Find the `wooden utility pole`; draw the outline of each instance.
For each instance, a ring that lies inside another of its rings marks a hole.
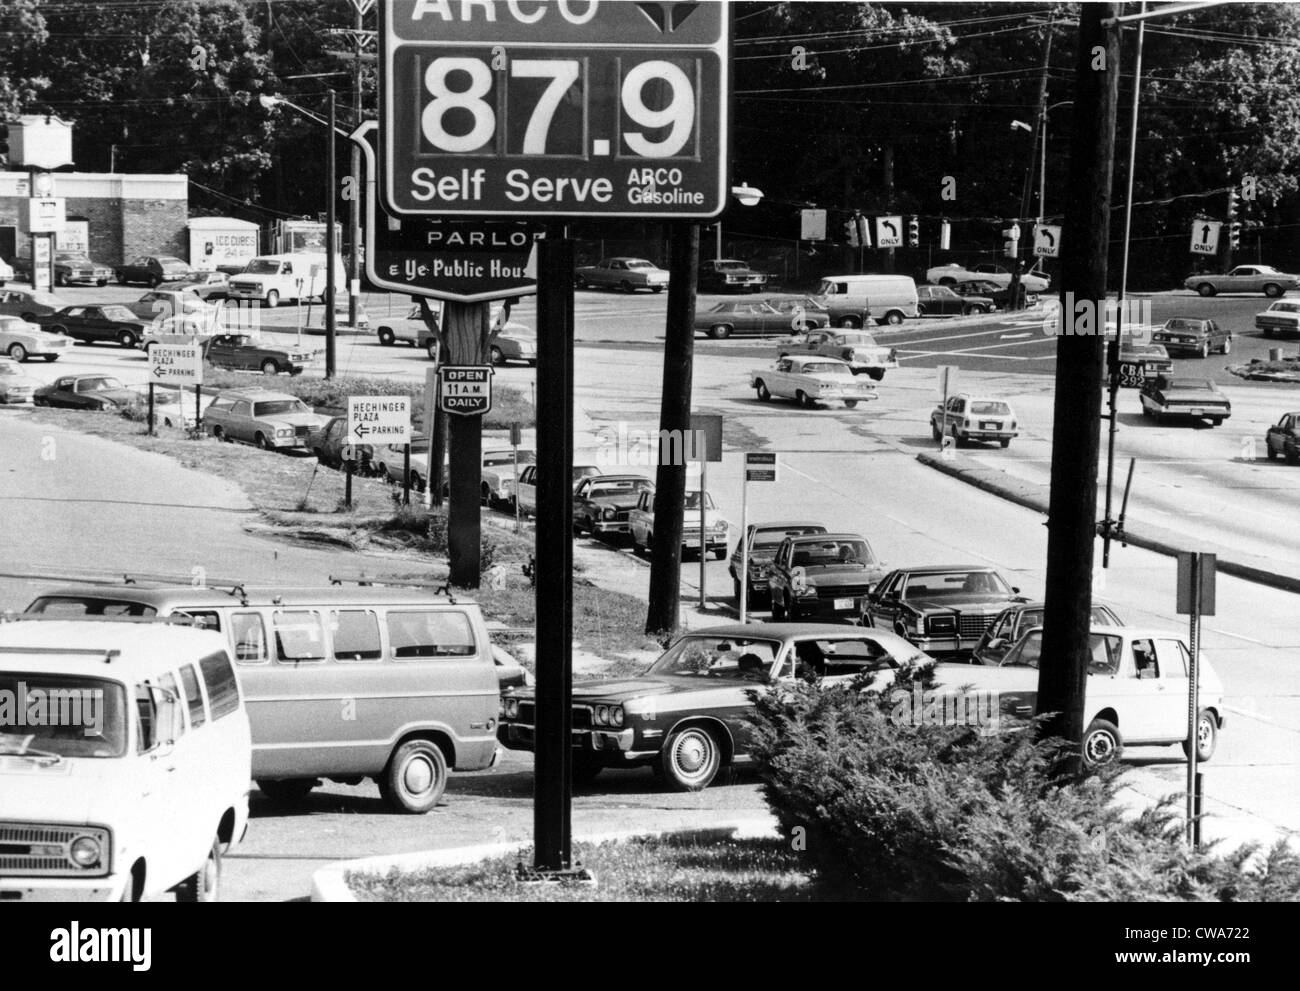
[[[690,426],[696,284],[699,250],[699,228],[694,222],[673,222],[670,244],[670,282],[668,291],[666,337],[664,355],[660,423],[661,437],[680,437],[684,445]],[[657,469],[649,599],[645,631],[653,635],[677,629],[680,594],[680,568],[686,483],[686,464],[663,464],[662,455]]]
[[[1064,326],[1058,334],[1043,645],[1039,673],[1037,712],[1056,714],[1045,724],[1044,733],[1078,743],[1083,739],[1084,697],[1088,663],[1092,573],[1097,526],[1097,490],[1103,370],[1106,284],[1119,77],[1119,26],[1104,27],[1102,21],[1118,16],[1120,3],[1090,3],[1081,6],[1068,189],[1072,190],[1065,215],[1061,290],[1095,309],[1089,333],[1073,334],[1073,314],[1063,309]],[[1060,773],[1077,775],[1080,765],[1078,747]]]
[[[1032,184],[1033,163],[1036,149],[1033,142],[1042,140],[1044,157],[1046,140],[1045,127],[1050,61],[1053,36],[1053,23],[1050,14],[1046,23],[1043,62],[1035,120],[1033,127],[1029,161],[1030,165],[1025,174],[1019,215],[1014,222],[1018,224],[1028,215]],[[1017,242],[1017,254],[1012,267],[1012,274],[1009,287],[1008,308],[1013,311],[1021,309],[1021,291],[1022,271],[1025,265],[1020,255],[1022,249]],[[1021,238],[1024,243],[1032,243],[1032,235],[1028,238]],[[1038,212],[1042,212],[1041,196]],[[1045,159],[1041,167],[1045,172]]]

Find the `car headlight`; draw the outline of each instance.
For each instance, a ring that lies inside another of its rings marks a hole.
[[[72,844],[70,848],[70,854],[73,861],[79,866],[85,868],[93,867],[101,860],[102,848],[98,840],[89,836],[79,836]]]
[[[504,713],[506,718],[511,719],[517,719],[519,712],[519,703],[517,699],[511,698],[504,701]]]
[[[943,633],[955,633],[957,629],[956,617],[948,615],[930,617],[926,622],[929,632],[938,634]]]
[[[276,428],[275,435],[278,437],[291,437],[295,434],[292,428]]]
[[[726,532],[728,528],[727,522],[725,521],[719,521],[713,524],[712,529],[716,532]]]
[[[751,564],[749,568],[751,578],[760,578],[769,575],[771,569],[769,564]]]
[[[599,726],[604,726],[609,724],[609,707],[606,705],[599,705],[594,708],[593,715],[594,723]]]
[[[606,520],[613,520],[617,514],[615,509],[612,507],[605,507],[602,512],[602,518]]]
[[[610,706],[609,715],[610,724],[615,727],[623,727],[625,720],[625,714],[622,706]]]

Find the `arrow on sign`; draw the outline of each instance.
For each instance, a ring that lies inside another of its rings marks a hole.
[[[1208,239],[1211,228],[1208,224],[1202,227],[1202,244],[1208,244]]]
[[[897,227],[889,220],[882,221],[882,226],[889,229],[890,233],[890,237],[897,237],[899,233]]]
[[[1043,228],[1041,231],[1041,237],[1046,241],[1049,248],[1054,247],[1055,243],[1055,238],[1049,229]]]
[[[358,423],[353,431],[356,436],[360,438],[364,438],[370,432],[363,423]]]

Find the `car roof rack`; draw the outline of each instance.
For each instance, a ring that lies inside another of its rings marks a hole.
[[[102,657],[105,663],[111,663],[115,658],[120,657],[120,649],[90,648],[32,647],[10,646],[0,646],[0,654],[74,655],[97,656]]]
[[[456,604],[456,599],[449,583],[442,583],[412,579],[393,579],[380,577],[361,575],[354,577],[338,576],[330,575],[329,580],[332,585],[355,584],[362,587],[383,586],[433,589],[435,595],[445,596],[452,604]]]

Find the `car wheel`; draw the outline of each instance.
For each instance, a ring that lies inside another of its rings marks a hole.
[[[1117,761],[1121,757],[1123,747],[1122,738],[1117,727],[1107,720],[1095,719],[1086,730],[1081,745],[1081,751],[1084,765],[1089,768],[1100,767]]]
[[[861,321],[858,317],[848,316],[841,319],[840,323],[840,327],[848,329],[856,329],[861,327]]]
[[[267,359],[262,363],[261,368],[262,373],[266,375],[278,375],[280,370],[277,362],[273,359]]]
[[[816,404],[814,400],[809,397],[802,390],[798,390],[795,397],[800,405],[805,408],[813,408]]]
[[[918,304],[917,309],[918,314],[921,318],[927,316],[927,308],[925,304]]]
[[[294,805],[305,799],[316,786],[318,780],[314,778],[297,778],[295,779],[257,779],[256,783],[259,789],[268,800],[278,805]]]
[[[722,756],[718,741],[710,731],[702,727],[689,726],[673,733],[667,740],[661,753],[661,762],[666,781],[673,790],[694,792],[703,790],[712,782],[721,766]]]
[[[16,362],[21,362],[25,361],[27,357],[27,353],[25,348],[22,344],[15,342],[9,347],[7,352],[10,358]]]
[[[1271,298],[1275,298],[1282,295],[1282,289],[1279,285],[1270,283],[1265,285],[1263,289],[1265,296]]]
[[[1000,444],[1003,449],[1008,449],[1011,441],[1011,438],[1000,438]]]
[[[651,288],[652,293],[657,294],[661,293],[664,287],[660,286],[655,286]]]
[[[889,325],[894,326],[902,324],[905,316],[899,311],[894,310],[887,313],[884,322]]]
[[[410,474],[410,486],[411,490],[423,493],[425,487],[424,482],[418,472],[413,470]]]
[[[267,294],[265,301],[265,305],[269,308],[277,308],[279,301],[279,293],[275,290],[270,290]]]
[[[730,336],[731,329],[728,325],[720,324],[709,327],[708,336],[711,338],[717,340],[725,339]]]
[[[954,447],[962,447],[966,446],[966,442],[962,438],[955,424],[954,424],[951,430],[951,434]]]
[[[255,436],[255,442],[258,447],[266,451],[274,451],[275,447],[271,440],[259,431]]]
[[[1199,357],[1203,359],[1209,357],[1210,349],[1208,341],[1201,345]]]
[[[981,315],[989,312],[985,306],[976,304],[978,305],[972,305],[968,310],[968,315]]]
[[[211,428],[211,436],[219,442],[226,442],[228,439],[223,429],[219,426],[215,426]]]
[[[222,863],[220,838],[214,837],[213,842],[203,866],[174,889],[176,902],[217,902],[219,898]]]
[[[119,334],[117,338],[119,345],[125,348],[131,348],[135,346],[136,342],[136,335],[132,332],[128,330],[122,330]]]
[[[150,277],[147,283],[149,288],[153,289],[160,285],[162,281],[159,277],[154,276]]]
[[[1273,337],[1274,333],[1274,329],[1271,327],[1264,327],[1263,330],[1263,336],[1267,338]]]
[[[392,330],[388,328],[380,328],[378,332],[378,339],[381,346],[393,346],[395,342],[395,336]]]
[[[1275,461],[1278,457],[1278,453],[1266,439],[1265,444],[1267,461]]]
[[[1220,418],[1211,418],[1209,422],[1210,422],[1211,428],[1217,427],[1221,425],[1224,419]]]
[[[857,407],[858,403],[858,400],[844,400],[844,406],[849,409],[853,409]]]
[[[56,275],[55,282],[58,287],[66,287],[69,285],[68,278],[66,275]]]
[[[99,287],[103,287],[107,285],[107,279],[101,279],[96,281],[96,285]]]
[[[1231,338],[1225,338],[1221,351],[1222,355],[1228,355],[1231,351]]]
[[[1285,451],[1286,461],[1288,465],[1300,465],[1300,448],[1293,447]]]
[[[504,366],[506,362],[505,356],[499,347],[493,345],[490,349],[490,361],[493,366]]]
[[[437,361],[438,357],[438,345],[436,340],[431,340],[426,347],[427,354],[430,360]]]
[[[579,289],[586,289],[588,285],[584,277],[580,275],[575,275],[575,287]]]
[[[115,278],[118,285],[123,285],[123,286],[127,285],[127,281],[124,275],[120,273],[118,273]]]
[[[382,775],[382,790],[387,801],[397,811],[422,815],[435,807],[445,788],[448,776],[446,762],[441,749],[429,740],[412,740],[399,747],[393,755]]]
[[[714,550],[714,559],[720,561],[726,558],[726,547],[719,547]]]
[[[635,288],[629,281],[625,280],[620,283],[620,289],[625,293],[631,294],[635,292]]]
[[[940,442],[942,439],[942,433],[936,424],[932,421],[931,423],[932,437],[935,442]]]
[[[786,611],[781,593],[774,591],[770,591],[770,610],[772,622],[780,622],[786,620]]]
[[[756,384],[756,389],[758,398],[760,401],[767,402],[772,399],[772,395],[770,391],[763,381],[759,380]]]
[[[55,354],[46,354],[41,357],[47,362],[53,362],[58,359],[59,355]]]
[[[1198,762],[1205,762],[1210,760],[1215,751],[1217,743],[1217,721],[1210,710],[1202,709],[1199,714],[1196,726],[1196,757]],[[1188,740],[1183,740],[1182,745],[1184,752],[1190,759],[1191,753],[1191,748]]]
[[[1203,297],[1212,297],[1216,292],[1214,286],[1208,283],[1201,283],[1197,288],[1197,292]]]

